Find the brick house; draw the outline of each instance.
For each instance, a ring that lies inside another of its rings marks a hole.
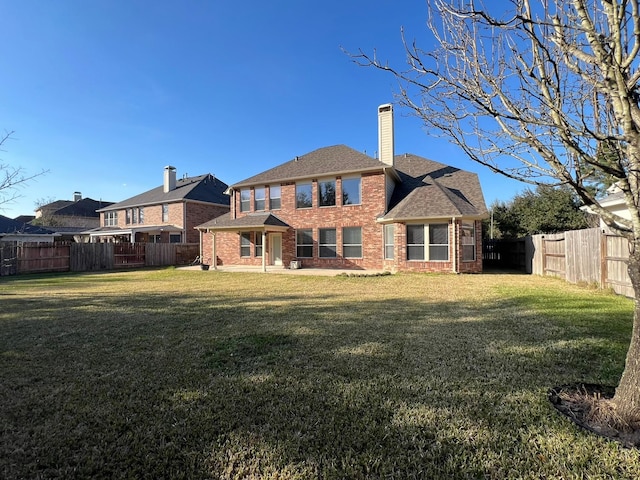
[[[380,160],[375,159],[343,145],[321,148],[232,185],[228,191],[231,197],[231,212],[200,225],[203,261],[215,267],[219,265],[272,265],[352,269],[382,269],[392,271],[451,272],[482,272],[481,220],[488,215],[477,175],[411,154],[394,155],[392,104],[379,106],[378,113]]]
[[[229,186],[210,174],[176,179],[176,168],[168,165],[164,170],[163,184],[155,188],[130,198],[98,210],[100,217],[100,227],[87,232],[90,236],[92,242],[106,241],[121,242],[180,243],[199,243],[199,232],[194,228],[205,221],[229,212],[230,197],[224,193]]]

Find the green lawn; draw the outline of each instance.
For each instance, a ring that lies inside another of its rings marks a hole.
[[[631,326],[632,302],[626,298],[569,285],[557,279],[515,275],[401,275],[359,278],[226,273],[167,269],[119,273],[6,277],[0,278],[0,478],[271,478],[399,478],[640,478],[640,453],[582,431],[556,413],[545,398],[549,387],[580,381],[615,385],[622,370]]]

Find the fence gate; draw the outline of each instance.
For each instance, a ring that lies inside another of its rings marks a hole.
[[[17,248],[17,242],[0,242],[0,276],[15,275],[17,274],[18,257]]]
[[[543,275],[551,275],[566,278],[566,240],[564,234],[557,234],[553,235],[546,235],[542,237],[542,249],[543,271]]]

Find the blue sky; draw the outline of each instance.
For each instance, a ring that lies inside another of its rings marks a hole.
[[[426,3],[420,0],[326,0],[319,2],[284,0],[261,1],[199,0],[173,1],[129,0],[0,0],[0,56],[3,68],[0,77],[0,130],[16,131],[0,153],[0,163],[23,168],[27,176],[44,169],[49,171],[19,190],[20,200],[0,206],[0,213],[11,217],[33,213],[37,200],[72,199],[74,190],[94,199],[119,201],[161,184],[164,165],[176,166],[178,176],[211,173],[230,184],[321,147],[342,143],[373,156],[377,148],[377,105],[391,102],[398,83],[384,72],[357,66],[340,49],[377,51],[379,57],[399,66],[405,62],[399,29],[428,49],[432,41],[426,29]],[[488,206],[496,199],[508,200],[525,187],[472,162],[444,139],[429,136],[418,119],[396,106],[395,113],[396,153],[409,152],[479,174]]]

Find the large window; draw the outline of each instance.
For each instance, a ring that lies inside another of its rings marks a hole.
[[[308,258],[313,257],[313,238],[312,229],[301,229],[296,231],[296,251],[297,257],[304,258]]]
[[[318,182],[318,203],[320,207],[329,206],[336,206],[336,184],[335,180],[324,180]]]
[[[343,256],[346,258],[362,258],[362,231],[361,227],[344,227],[342,231],[343,239]]]
[[[281,209],[281,185],[273,185],[269,187],[270,205],[270,209],[272,210]]]
[[[167,223],[169,220],[169,205],[167,204],[162,204],[162,221],[163,223]]]
[[[394,259],[394,224],[385,224],[384,227],[384,258],[388,260]]]
[[[336,257],[337,254],[336,249],[336,228],[320,228],[319,231],[319,257]]]
[[[312,208],[312,183],[297,183],[296,186],[296,208]]]
[[[117,211],[110,211],[104,213],[104,226],[117,226],[118,224],[118,216]]]
[[[131,209],[126,209],[125,212],[125,222],[127,225],[131,224]]]
[[[246,212],[250,210],[250,190],[248,189],[241,189],[240,192],[240,211],[242,212]]]
[[[462,261],[475,261],[476,257],[475,250],[476,252],[475,235],[475,222],[463,222],[461,232],[462,254]]]
[[[407,260],[445,261],[449,260],[449,225],[445,224],[411,225],[407,225]],[[428,239],[428,243],[425,243],[425,239]]]
[[[138,216],[139,224],[144,224],[144,209],[143,207],[139,207],[138,210]]]
[[[254,191],[254,210],[256,211],[260,211],[265,210],[265,188],[261,187],[262,188],[255,188]]]
[[[263,232],[255,232],[255,256],[258,257],[262,257],[263,252],[262,233]]]
[[[361,204],[361,177],[355,178],[342,178],[342,195],[343,205],[357,205]]]
[[[251,251],[251,236],[250,232],[242,232],[240,239],[240,257],[250,257]]]

